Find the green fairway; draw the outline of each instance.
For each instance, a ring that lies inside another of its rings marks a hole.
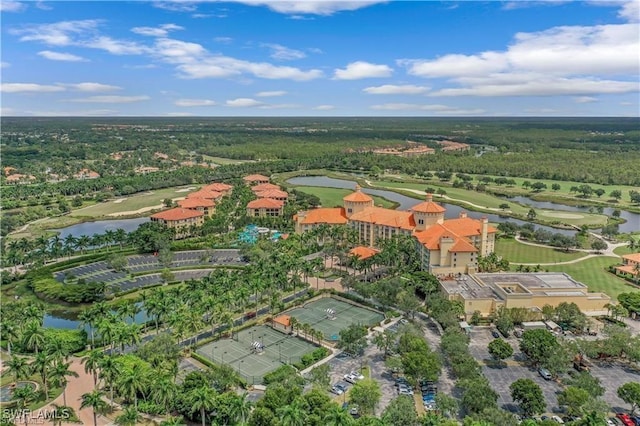
[[[618,259],[603,256],[587,259],[586,260],[571,264],[551,266],[546,266],[542,268],[554,272],[565,272],[577,280],[588,286],[589,290],[593,292],[604,292],[616,301],[618,294],[625,292],[640,291],[637,287],[632,286],[622,279],[607,271],[607,268],[618,263]]]
[[[470,208],[476,206],[483,210],[492,211],[499,214],[501,212],[509,212],[524,219],[529,211],[530,207],[521,205],[503,198],[480,192],[458,188],[447,187],[444,188],[446,192],[446,196],[458,201],[464,205],[466,201]],[[584,224],[602,226],[607,223],[607,215],[595,214],[583,212],[569,212],[556,210],[538,209],[536,211],[539,220],[552,224],[557,223],[563,223],[580,226]],[[405,188],[413,190],[423,191],[428,187],[432,187],[439,188],[437,182],[411,183],[381,180],[372,182],[375,186],[390,188]],[[509,205],[508,209],[502,210],[499,206],[505,203]],[[419,194],[415,194],[415,198],[421,198]],[[436,201],[440,198],[436,195],[435,199]],[[446,198],[441,201],[447,202]]]
[[[343,206],[343,197],[353,192],[352,190],[320,187],[300,186],[296,186],[295,189],[308,194],[317,196],[320,200],[321,205],[324,207],[330,207]],[[398,204],[377,196],[372,196],[373,199],[376,206],[381,206],[387,208],[396,208]]]
[[[513,239],[500,239],[496,241],[495,252],[505,258],[510,262],[515,263],[531,263],[536,264],[562,262],[573,260],[586,256],[588,253],[580,252],[568,252],[551,248],[539,247],[529,245],[521,243]]]
[[[141,214],[147,211],[157,208],[162,208],[163,200],[168,198],[173,199],[184,198],[190,192],[197,190],[199,186],[194,185],[183,187],[175,187],[134,194],[72,211],[70,216],[74,217],[89,217],[96,218],[108,216]]]

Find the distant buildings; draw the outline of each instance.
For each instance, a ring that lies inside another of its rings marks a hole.
[[[607,314],[607,305],[611,303],[611,298],[606,294],[589,292],[586,285],[575,280],[565,273],[557,273],[478,273],[439,280],[441,289],[447,296],[449,300],[457,300],[463,302],[465,319],[469,320],[475,311],[479,312],[481,316],[487,317],[493,314],[502,307],[509,308],[524,308],[542,318],[542,306],[547,305],[555,307],[564,302],[576,304],[584,314],[594,316]]]
[[[76,179],[84,180],[91,179],[95,179],[100,178],[100,174],[96,172],[86,168],[84,168],[72,176]]]
[[[459,273],[475,272],[477,268],[478,256],[486,256],[494,251],[496,229],[490,226],[486,217],[480,220],[469,218],[466,213],[462,213],[459,218],[444,220],[445,208],[433,202],[431,194],[427,194],[426,200],[407,211],[399,211],[374,206],[373,199],[356,186],[356,191],[343,198],[344,206],[335,208],[322,208],[298,212],[294,217],[296,232],[301,233],[311,230],[323,224],[336,225],[346,224],[356,229],[360,243],[372,248],[377,247],[380,241],[399,235],[413,236],[423,269],[437,275],[447,275]]]
[[[249,185],[254,184],[264,184],[269,183],[270,179],[269,177],[263,175],[257,174],[254,174],[246,176],[243,179],[244,182]]]

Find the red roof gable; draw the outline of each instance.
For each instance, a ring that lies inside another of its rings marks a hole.
[[[370,196],[366,194],[361,191],[361,187],[358,185],[356,185],[355,190],[356,191],[352,193],[344,197],[343,196],[343,201],[352,202],[371,202],[374,200]]]
[[[258,209],[262,208],[271,209],[278,209],[283,207],[284,203],[280,201],[268,198],[259,198],[261,199],[254,200],[248,203],[247,207],[251,209]]]
[[[280,187],[277,185],[269,183],[263,183],[252,187],[251,189],[254,193],[255,192],[270,190],[280,190]]]
[[[186,208],[209,207],[214,207],[215,203],[210,199],[198,198],[193,197],[181,200],[176,203],[181,207]]]
[[[255,192],[255,195],[260,198],[271,198],[275,199],[282,198],[288,198],[288,193],[280,190],[274,190],[276,189],[272,190],[268,190],[260,191]]]
[[[362,260],[371,257],[380,252],[379,250],[373,248],[362,246],[357,246],[349,251],[349,254],[356,256],[360,259]]]
[[[198,211],[182,208],[173,208],[175,209],[168,210],[154,214],[150,217],[163,220],[173,221],[189,219],[198,217],[203,216],[203,213]]]
[[[415,227],[415,222],[411,212],[398,211],[379,207],[368,207],[362,211],[351,215],[350,220],[376,224],[386,226],[408,230],[413,230]]]
[[[231,190],[233,187],[230,185],[223,183],[211,183],[213,184],[206,185],[202,187],[202,190],[205,190],[219,192],[225,192]]]
[[[246,182],[266,181],[268,181],[271,179],[268,177],[263,175],[257,174],[253,174],[245,177],[242,179]]]
[[[320,223],[335,224],[346,224],[347,220],[344,208],[318,208],[312,210],[306,211],[304,218],[299,222],[302,224],[316,224]]]

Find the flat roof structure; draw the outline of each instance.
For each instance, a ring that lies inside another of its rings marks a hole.
[[[554,289],[558,290],[563,289],[577,289],[587,291],[587,286],[575,280],[567,274],[558,272],[542,272],[538,273],[478,273],[471,276],[486,285],[495,285],[516,283],[526,289],[532,291],[548,289]]]

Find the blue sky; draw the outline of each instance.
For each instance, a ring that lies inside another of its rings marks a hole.
[[[639,116],[640,32],[639,25],[640,1],[460,1],[276,1],[250,0],[230,2],[208,1],[2,1],[2,89],[2,115],[37,116],[103,115],[108,116]]]

